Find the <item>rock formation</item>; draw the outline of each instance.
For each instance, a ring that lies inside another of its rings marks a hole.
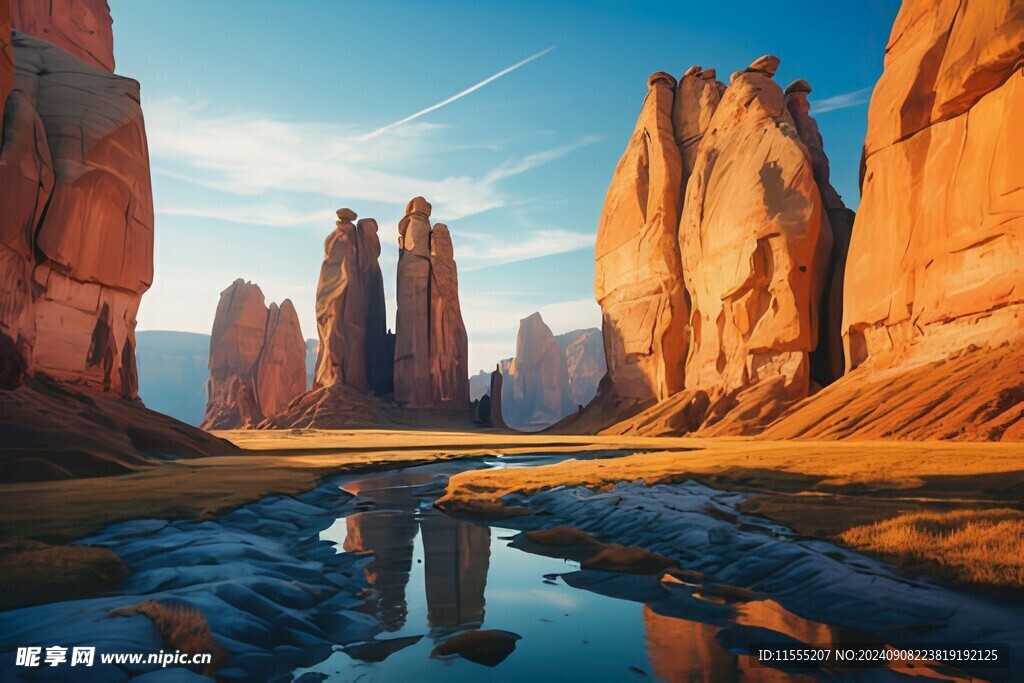
[[[477,400],[490,392],[490,387],[491,373],[483,370],[470,377],[469,383],[471,400]]]
[[[706,392],[713,403],[728,395],[727,404],[714,407],[708,419],[716,423],[744,399],[737,394],[763,385],[750,399],[758,403],[754,429],[783,404],[807,397],[810,379],[809,354],[817,347],[819,307],[831,246],[831,234],[806,146],[801,143],[781,88],[771,80],[779,60],[762,57],[745,70],[734,75],[700,144],[692,176],[687,188],[679,234],[684,275],[692,309],[692,336],[686,363],[686,390]],[[737,431],[747,431],[747,425],[736,425]]]
[[[398,404],[410,407],[463,407],[469,402],[468,370],[468,341],[459,303],[457,273],[449,231],[444,224],[437,224],[432,230],[429,222],[431,206],[423,197],[416,197],[406,206],[406,214],[399,224],[399,258],[397,280],[397,304],[394,364],[394,399]]]
[[[239,279],[221,293],[210,342],[208,393],[206,416],[202,426],[206,429],[226,429],[255,426],[267,416],[274,415],[305,391],[305,361],[306,349],[295,310],[289,299],[266,308],[263,292],[257,285]]]
[[[391,359],[387,353],[386,315],[382,275],[379,264],[380,246],[376,221],[366,218],[355,224],[356,214],[348,208],[338,209],[336,227],[325,242],[325,254],[317,290],[316,313],[320,340],[314,388],[344,384],[354,389],[382,394],[391,391]]]
[[[12,340],[26,372],[80,383],[135,398],[137,379],[134,363],[134,328],[139,301],[152,280],[153,213],[146,139],[136,82],[90,67],[60,48],[15,30],[12,35],[17,79],[5,107],[3,160],[0,177],[5,194],[0,237],[4,300],[0,305],[0,332]]]
[[[1020,131],[1024,125],[1024,80],[1021,76],[1024,11],[1020,2],[961,3],[950,0],[906,0],[899,12],[885,57],[884,72],[875,88],[869,109],[862,176],[862,199],[851,244],[846,277],[843,330],[850,370],[868,362],[880,366],[935,360],[973,344],[995,346],[1003,342],[1018,343],[1024,336],[1024,289],[1021,285],[1024,254],[1024,166],[1019,157]]]
[[[490,417],[491,425],[498,428],[503,428],[507,425],[504,420],[502,403],[503,399],[503,375],[500,362],[491,374],[490,379],[490,395],[491,399],[490,412]]]
[[[114,71],[112,20],[107,0],[51,0],[47,3],[34,0],[13,0],[10,7],[12,23],[15,28],[54,44],[66,52],[91,66],[110,72]]]
[[[102,0],[59,0],[50,3],[0,1],[0,103],[3,107],[0,155],[0,400],[2,412],[6,480],[96,475],[128,471],[149,462],[149,457],[192,456],[234,450],[229,444],[146,409],[139,401],[135,349],[136,312],[153,274],[153,210],[147,144],[137,81],[114,75],[109,10]]]
[[[647,94],[634,132],[612,178],[598,228],[596,247],[595,293],[603,313],[603,332],[608,374],[620,399],[649,403],[683,389],[683,364],[687,342],[688,309],[684,291],[677,237],[682,181],[681,160],[672,125],[675,78],[660,71],[649,78]]]
[[[578,330],[556,336],[555,340],[565,358],[568,378],[567,403],[573,411],[580,406],[585,406],[595,397],[600,382],[606,372],[606,368],[601,330],[594,328]]]
[[[504,388],[506,394],[502,403],[502,416],[505,423],[517,429],[532,431],[544,428],[562,418],[569,412],[568,393],[569,384],[565,358],[550,329],[544,322],[539,312],[521,320],[517,338],[516,353],[509,370],[509,385]]]
[[[951,0],[905,0],[893,28],[882,75],[871,98],[862,170],[862,197],[849,250],[843,288],[843,324],[847,372],[842,379],[795,407],[766,431],[772,437],[1024,440],[1024,270],[1024,167],[1019,160],[1019,131],[1024,128],[1024,50],[1024,2],[962,3]]]
[[[432,229],[430,241],[431,248],[430,323],[430,364],[433,393],[436,401],[445,404],[463,405],[469,402],[468,367],[468,336],[463,321],[458,293],[458,278],[451,237],[446,225],[439,223]]]
[[[844,275],[855,215],[853,211],[847,208],[830,182],[830,166],[816,122],[810,115],[810,104],[806,96],[811,92],[810,84],[804,80],[797,80],[786,89],[786,105],[799,135],[809,153],[813,172],[832,234],[832,243],[827,266],[824,272],[823,292],[819,309],[820,328],[818,345],[811,357],[811,376],[819,385],[824,386],[839,378],[844,373],[845,363],[842,340],[842,324]]]
[[[841,326],[842,273],[853,216],[829,182],[829,166],[817,125],[809,113],[808,84],[800,80],[784,92],[773,80],[780,60],[765,55],[731,77],[729,87],[717,80],[715,69],[689,68],[672,90],[673,79],[660,72],[653,75],[635,134],[614,175],[599,229],[595,292],[602,307],[607,376],[588,412],[575,421],[588,430],[619,423],[612,431],[755,433],[812,391],[812,372],[817,385],[829,384],[842,373]],[[633,291],[666,269],[671,273],[648,288],[647,307],[624,306],[609,293],[608,281],[616,283],[617,291]],[[614,234],[628,259],[613,261],[607,258]],[[670,214],[679,218],[670,228],[663,221]],[[832,219],[838,224],[839,239],[833,239]],[[653,197],[660,199],[653,208],[645,200]],[[646,202],[624,202],[641,195]],[[656,357],[659,372],[649,372]],[[675,253],[664,244],[669,235]],[[675,143],[668,152],[667,137]]]
[[[396,346],[394,365],[394,399],[400,404],[416,407],[433,405],[434,400],[432,385],[430,345],[430,284],[431,274],[430,241],[430,204],[420,196],[408,202],[405,216],[399,224],[399,258],[397,270]]]

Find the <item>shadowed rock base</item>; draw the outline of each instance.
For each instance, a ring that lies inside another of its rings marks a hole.
[[[239,452],[233,444],[167,416],[147,409],[140,401],[123,399],[100,392],[50,381],[30,378],[18,390],[0,391],[0,433],[0,479],[7,482],[33,481],[110,475],[131,472],[169,458],[226,455]]]

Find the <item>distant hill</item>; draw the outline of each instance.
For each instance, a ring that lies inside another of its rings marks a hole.
[[[197,427],[203,420],[207,400],[206,389],[210,335],[175,331],[141,331],[136,333],[137,345],[136,353],[139,381],[139,394],[147,407]]]

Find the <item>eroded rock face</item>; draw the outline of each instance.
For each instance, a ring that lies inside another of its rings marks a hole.
[[[545,324],[539,312],[521,320],[517,339],[516,354],[509,369],[510,386],[505,388],[506,396],[502,404],[502,415],[504,422],[513,428],[533,431],[544,428],[560,419],[569,412],[569,383],[565,357],[549,327]]]
[[[147,145],[137,82],[93,68],[56,46],[14,30],[15,87],[5,106],[3,164],[3,211],[0,215],[4,290],[0,308],[0,332],[12,341],[28,374],[44,374],[134,398],[137,391],[134,331],[139,300],[152,281],[153,213]]]
[[[771,400],[804,398],[808,393],[810,374],[809,354],[817,345],[819,305],[831,246],[831,236],[807,149],[800,141],[781,88],[770,79],[778,60],[763,58],[734,76],[702,141],[688,188],[680,228],[683,270],[691,302],[693,335],[686,365],[686,388],[708,392],[713,398],[757,385],[772,385]],[[709,418],[716,423],[724,416],[713,411]]]
[[[280,306],[273,302],[268,310],[264,343],[257,362],[255,375],[257,400],[263,415],[273,415],[281,411],[297,396],[305,392],[305,367],[306,345],[302,337],[298,316],[290,299],[285,299]]]
[[[812,378],[823,387],[842,376],[845,370],[845,361],[842,339],[842,321],[844,276],[855,214],[845,206],[841,197],[830,183],[830,166],[816,121],[810,114],[810,104],[807,98],[812,89],[806,80],[797,80],[786,89],[786,105],[799,135],[810,156],[812,168],[832,235],[831,248],[823,275],[823,292],[819,309],[820,324],[818,345],[811,357]]]
[[[317,293],[316,310],[320,342],[314,388],[344,384],[357,390],[384,393],[390,390],[391,361],[386,352],[386,317],[382,276],[379,264],[380,246],[376,221],[364,218],[355,225],[356,214],[348,208],[338,209],[336,227],[325,242],[325,255],[321,270]]]
[[[684,194],[686,185],[693,170],[699,144],[706,130],[726,88],[725,84],[717,80],[715,69],[703,69],[699,66],[694,66],[684,73],[677,83],[672,112],[672,121],[675,140],[679,148],[682,165],[681,187]]]
[[[458,293],[458,276],[450,233],[446,225],[437,223],[431,233],[431,286],[430,291],[431,375],[434,399],[442,403],[465,404],[469,402],[468,362],[468,338],[461,312]]]
[[[10,10],[13,27],[54,44],[89,65],[110,72],[114,72],[113,38],[111,13],[106,0],[10,0]]]
[[[1024,126],[1024,81],[1020,72],[1024,34],[1024,7],[1019,1],[962,3],[949,0],[906,0],[901,7],[887,48],[884,70],[871,98],[862,174],[862,194],[846,270],[843,325],[849,369],[865,364],[882,367],[938,360],[971,344],[995,346],[1024,339],[1024,291],[1020,265],[1024,260],[1024,169],[1019,157],[1020,131]]]
[[[439,223],[431,230],[430,219],[431,206],[423,197],[416,197],[406,206],[406,215],[399,224],[399,258],[397,280],[397,305],[394,362],[394,399],[398,404],[413,407],[462,406],[469,402],[468,342],[458,297],[458,280],[451,239],[447,226]]]
[[[208,397],[206,416],[202,426],[206,429],[229,429],[255,426],[265,418],[278,412],[305,391],[305,365],[306,345],[303,339],[294,307],[286,298],[279,308],[275,303],[268,309],[262,292],[256,284],[239,279],[221,293],[210,342]]]
[[[634,132],[612,178],[600,220],[595,250],[596,260],[595,293],[603,314],[603,334],[608,373],[618,395],[623,399],[649,402],[666,397],[684,387],[683,366],[687,344],[688,309],[683,284],[677,236],[682,185],[682,166],[672,124],[675,78],[660,72],[650,76],[648,92]]]
[[[405,216],[399,224],[399,246],[400,252],[397,271],[396,345],[394,367],[394,396],[397,403],[412,406],[427,406],[433,403],[430,348],[430,325],[429,321],[431,264],[430,251],[430,204],[420,197],[409,202]]]
[[[566,401],[572,410],[581,406],[585,406],[595,397],[599,385],[606,372],[605,362],[601,331],[595,328],[579,330],[556,336],[556,342],[565,357],[568,381]]]

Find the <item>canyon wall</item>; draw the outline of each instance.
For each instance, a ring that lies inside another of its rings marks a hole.
[[[192,457],[235,450],[231,445],[146,408],[138,399],[135,326],[140,299],[152,283],[154,224],[147,141],[137,81],[113,74],[113,47],[109,9],[103,0],[59,0],[40,2],[0,0],[0,95],[2,135],[0,150],[0,416],[5,437],[0,445],[0,473],[7,482],[124,473],[169,456]]]
[[[416,197],[407,204],[405,216],[399,224],[399,258],[397,274],[397,303],[394,363],[394,401],[400,405],[411,407],[465,407],[469,404],[468,339],[459,304],[457,271],[451,239],[447,226],[438,222],[432,229],[430,223],[431,206],[423,197]]]
[[[856,217],[833,188],[821,133],[811,114],[810,84],[800,79],[783,91],[772,81],[779,60],[763,56],[722,86],[708,70],[689,69],[675,87],[671,121],[683,186],[678,241],[688,320],[681,343],[652,348],[669,368],[683,358],[683,390],[646,372],[651,395],[638,401],[636,376],[619,369],[644,357],[614,346],[606,348],[609,371],[590,409],[559,429],[657,434],[760,434],[772,438],[1024,439],[1024,433],[1024,177],[1017,131],[1024,129],[1024,2],[961,3],[954,0],[905,0],[892,30],[881,77],[872,95],[862,166],[862,200]],[[677,177],[664,169],[665,116],[669,77],[652,75],[638,130],[613,177],[609,198],[651,196],[654,178]],[[607,200],[599,235],[597,296],[605,313],[605,341],[623,338],[621,328],[655,329],[642,309],[630,317],[608,292],[609,280],[625,291],[646,281],[646,264],[609,264],[602,242],[608,235],[634,234],[644,223]],[[660,272],[663,234],[645,227],[653,270]],[[673,286],[665,284],[650,310],[679,310]]]
[[[0,334],[4,334],[4,367],[21,366],[19,374],[44,375],[63,381],[76,382],[132,398],[138,394],[134,352],[136,315],[141,297],[152,283],[153,213],[147,145],[137,82],[90,66],[56,46],[16,30],[12,34],[15,74],[14,88],[6,100],[0,181],[5,193],[0,232],[4,300],[0,304]],[[9,386],[16,378],[4,378]]]
[[[995,345],[1024,339],[1024,290],[1021,264],[1024,260],[1024,167],[1018,154],[1024,121],[1024,51],[1024,2],[969,2],[905,0],[897,18],[886,53],[884,70],[871,99],[864,153],[861,205],[853,236],[846,276],[844,331],[851,369],[866,363],[892,365],[935,360],[971,344]]]
[[[770,438],[881,438],[999,440],[1024,439],[1024,169],[1020,159],[1020,131],[1024,129],[1024,1],[962,3],[952,0],[904,0],[885,53],[884,71],[871,97],[862,169],[862,198],[853,231],[842,290],[842,332],[847,375],[794,408],[764,433]]]
[[[208,396],[206,415],[202,426],[206,429],[229,429],[255,426],[265,418],[281,411],[295,398],[305,392],[306,370],[306,344],[302,336],[296,312],[289,299],[267,308],[263,293],[257,285],[238,279],[221,293],[210,341]]]

